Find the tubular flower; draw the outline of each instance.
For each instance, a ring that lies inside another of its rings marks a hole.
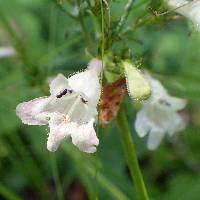
[[[146,77],[149,81],[151,85],[152,89],[152,93],[151,97],[147,100],[143,102],[143,106],[141,110],[137,113],[136,117],[135,126],[136,131],[140,137],[143,137],[149,133],[147,145],[148,149],[153,150],[157,148],[165,134],[172,136],[175,132],[183,130],[185,127],[186,123],[181,116],[177,111],[183,109],[186,105],[186,100],[179,98],[170,96],[166,90],[158,80],[153,79],[150,75],[146,75]]]
[[[191,1],[185,0],[168,0],[168,5],[172,8],[177,10],[175,11],[182,15],[186,17],[192,21],[197,28],[198,31],[200,31],[200,0],[195,0]]]
[[[96,109],[100,96],[101,89],[99,82],[99,75],[101,71],[102,67],[102,62],[94,58],[89,64],[87,69],[68,78],[59,73],[56,78],[50,82],[50,96],[37,98],[33,100],[26,102],[21,103],[17,106],[16,111],[17,116],[21,119],[24,124],[33,125],[44,125],[49,124],[50,130],[47,143],[47,149],[50,151],[56,151],[61,141],[65,138],[72,137],[72,143],[78,147],[81,151],[89,153],[93,153],[96,151],[96,147],[99,143],[95,130],[93,126],[97,115],[97,109]]]

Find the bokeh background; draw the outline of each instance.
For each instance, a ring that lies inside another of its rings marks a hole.
[[[57,2],[53,0],[9,0],[5,1],[0,0],[0,47],[11,46],[18,52],[13,56],[0,58],[0,199],[13,200],[57,199],[78,200],[92,199],[115,200],[136,199],[134,190],[124,156],[115,120],[103,128],[97,126],[100,143],[97,154],[90,155],[79,152],[69,141],[64,141],[61,147],[54,153],[49,153],[46,148],[48,127],[29,126],[25,125],[16,117],[15,110],[17,104],[41,96],[48,95],[48,81],[58,73],[69,74],[84,68],[92,55],[97,54],[99,36],[98,29],[98,24],[84,5],[84,1],[80,1],[82,8],[82,15],[78,20],[73,17],[77,15],[76,1]],[[122,58],[128,49],[135,59],[141,60],[142,68],[148,68],[154,76],[159,79],[171,94],[188,100],[187,108],[181,113],[188,122],[187,128],[172,138],[166,138],[156,151],[151,152],[146,149],[146,138],[141,139],[135,134],[134,127],[135,115],[140,106],[127,97],[125,101],[125,105],[130,127],[132,131],[140,164],[151,199],[160,200],[198,200],[200,196],[200,33],[195,32],[194,27],[184,18],[172,12],[166,15],[154,16],[152,9],[161,12],[166,10],[164,3],[160,1],[137,0],[130,13],[128,20],[123,29],[120,40],[115,42],[112,48],[112,53]],[[125,1],[114,1],[109,1],[111,17],[111,22],[116,22],[123,12]],[[60,7],[58,3],[65,4]],[[62,11],[63,7],[68,13]]]

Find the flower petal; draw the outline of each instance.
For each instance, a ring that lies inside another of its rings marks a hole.
[[[144,75],[145,77],[149,82],[151,86],[152,90],[151,99],[157,100],[158,99],[161,97],[167,96],[168,95],[167,91],[160,82],[160,81],[153,79],[150,74],[149,74],[146,70]]]
[[[167,123],[169,123],[168,129],[167,131],[170,136],[171,136],[176,132],[181,131],[185,128],[186,124],[186,123],[182,117],[181,118],[180,114],[176,113],[172,113],[174,114],[170,115],[171,119],[170,117],[171,120]]]
[[[45,97],[40,97],[42,98],[37,98],[28,102],[24,102],[19,104],[16,108],[16,115],[21,119],[24,124],[33,125],[44,125],[48,123],[48,114],[44,112],[43,113],[43,109],[48,102],[49,102],[49,98]]]
[[[96,117],[98,113],[96,109],[97,108],[92,105],[85,104],[79,99],[77,99],[78,103],[74,108],[73,112],[72,110],[70,116],[69,114],[70,112],[67,114],[70,118],[71,121],[75,121],[79,124],[88,123],[91,119]]]
[[[96,135],[96,133],[93,126],[94,120],[91,120],[89,123],[78,126],[77,131],[72,134],[71,135],[72,139],[72,143],[78,147],[81,151],[88,153],[94,153],[96,151],[96,147],[99,143],[99,141]]]
[[[183,99],[170,96],[167,91],[160,82],[154,79],[146,72],[145,77],[149,80],[152,87],[152,96],[148,100],[144,101],[142,109],[138,113],[136,117],[135,126],[137,132],[139,136],[143,137],[145,135],[149,132],[149,137],[147,145],[149,149],[154,150],[159,144],[165,134],[172,135],[176,132],[184,129],[186,124],[186,123],[177,111],[183,109],[187,102]]]
[[[200,1],[198,0],[189,1],[185,0],[168,0],[168,5],[173,8],[176,9],[175,11],[191,20],[194,24],[199,32],[200,30]]]
[[[99,75],[102,69],[103,65],[102,61],[97,59],[98,58],[93,58],[89,63],[88,65],[88,69],[91,70],[95,71],[97,75]]]
[[[167,133],[169,130],[173,125],[173,116],[176,115],[177,115],[176,112],[169,107],[165,106],[159,104],[161,103],[155,103],[149,102],[144,105],[143,109],[145,112],[145,114],[144,114],[147,119],[146,122],[148,122],[149,129],[154,132],[157,132],[158,129],[160,132]]]
[[[75,123],[69,123],[67,120],[66,116],[59,113],[51,113],[49,123],[50,131],[47,143],[47,149],[52,152],[56,151],[61,142],[64,138],[66,138],[73,132],[77,129],[77,124]]]
[[[146,113],[144,109],[142,109],[137,113],[135,123],[135,129],[137,133],[140,137],[144,137],[148,132],[149,131],[148,118],[146,117]]]
[[[151,131],[149,134],[148,140],[147,142],[147,146],[149,150],[155,150],[159,145],[164,136],[164,133],[159,131],[159,130],[155,131]]]
[[[13,56],[17,54],[16,53],[15,49],[11,46],[7,46],[3,47],[0,47],[0,58]]]
[[[48,104],[45,105],[44,110],[46,112],[54,113],[57,112],[64,114],[65,114],[69,111],[77,97],[77,94],[68,94],[70,95],[65,95],[61,97],[63,98],[58,98],[54,96],[50,96],[49,99],[50,99],[48,103]]]
[[[52,80],[49,86],[50,86],[50,91],[51,95],[57,96],[55,95],[57,95],[65,89],[68,89],[69,88],[68,84],[68,80],[67,79],[64,75],[60,74],[58,74],[55,79]]]
[[[183,7],[181,6],[186,6],[188,4],[188,0],[168,0],[169,7],[170,6],[174,8]]]
[[[82,72],[78,73],[72,76],[68,79],[69,86],[76,92],[81,93],[79,94],[84,94],[89,101],[95,106],[96,106],[99,100],[100,96],[100,88],[99,79],[97,73],[94,71],[89,69]]]
[[[82,97],[78,94],[74,92],[74,93],[63,96],[62,98],[57,98],[53,96],[49,98],[52,100],[46,105],[44,109],[45,111],[51,113],[58,112],[62,114],[67,115],[69,118],[70,122],[76,122],[79,124],[86,123],[90,121],[91,119],[96,117],[97,115],[97,111],[95,106],[91,105],[90,106],[90,102],[85,102],[85,104],[82,100]]]
[[[175,111],[180,110],[184,108],[186,104],[186,100],[179,98],[170,96],[167,91],[163,86],[158,80],[153,79],[147,71],[145,71],[145,76],[149,81],[151,85],[152,89],[152,94],[150,99],[148,99],[148,102],[157,103],[161,104],[160,105],[168,107],[174,110]]]
[[[186,106],[187,102],[185,99],[178,98],[176,97],[168,96],[168,98],[166,100],[169,104],[172,110],[173,109],[174,111],[178,111],[181,110]]]

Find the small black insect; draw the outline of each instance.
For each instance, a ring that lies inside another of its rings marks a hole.
[[[81,99],[81,101],[85,104],[89,101],[85,100],[82,96]]]
[[[71,95],[72,91],[73,90],[64,89],[60,94],[56,95],[57,98],[61,98],[61,97],[69,92]]]
[[[62,94],[60,94],[55,96],[58,98],[61,98],[62,96]]]
[[[167,106],[171,106],[171,104],[166,101],[162,99],[160,99],[159,102],[160,103]]]

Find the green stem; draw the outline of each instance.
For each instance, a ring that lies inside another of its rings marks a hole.
[[[119,112],[118,111],[117,121],[120,131],[121,140],[123,144],[123,147],[127,162],[129,170],[130,170],[131,176],[135,184],[135,186],[139,194],[139,199],[143,200],[147,200],[149,199],[147,191],[143,180],[142,173],[141,173],[134,145],[129,127],[125,113],[122,107],[121,108]]]
[[[104,53],[105,45],[105,38],[104,23],[104,11],[103,4],[103,0],[100,0],[101,15],[101,25],[102,37],[101,41],[102,39],[101,43],[102,41],[101,46],[101,56],[103,62]]]
[[[104,11],[103,4],[103,0],[100,0],[100,4],[101,16],[101,48],[100,46],[101,50],[101,56],[102,64],[102,68],[100,76],[100,84],[102,88],[103,82],[103,73],[104,63],[104,59],[105,43],[105,37],[104,22]]]

